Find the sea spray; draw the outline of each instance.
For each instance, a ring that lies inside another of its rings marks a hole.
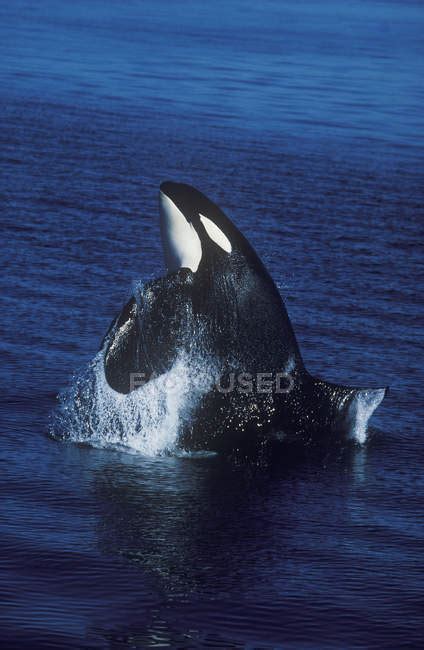
[[[347,418],[348,432],[348,438],[360,444],[364,444],[367,439],[368,427],[368,423],[373,413],[385,396],[385,389],[365,389],[357,392],[357,394],[350,404]]]
[[[177,452],[181,434],[190,425],[199,402],[215,381],[217,364],[214,359],[204,355],[194,346],[191,351],[181,350],[169,371],[155,377],[127,395],[118,393],[108,386],[104,373],[103,353],[99,352],[83,371],[74,377],[69,385],[58,397],[58,405],[52,417],[51,433],[54,437],[101,447],[122,447],[151,456]]]

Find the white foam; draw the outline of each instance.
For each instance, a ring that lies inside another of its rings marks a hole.
[[[385,389],[366,389],[357,392],[349,406],[347,420],[349,430],[348,437],[362,444],[366,441],[368,424],[370,418],[385,396]]]
[[[103,355],[101,351],[83,372],[76,377],[68,388],[59,396],[59,406],[55,414],[52,426],[52,435],[76,442],[84,442],[99,447],[117,447],[151,456],[177,452],[179,437],[184,427],[190,422],[193,412],[202,396],[209,390],[214,380],[210,359],[203,359],[185,352],[180,354],[169,371],[152,379],[126,396],[116,392],[108,384],[105,378],[103,366]]]

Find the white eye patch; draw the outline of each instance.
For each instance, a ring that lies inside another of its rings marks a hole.
[[[209,237],[219,246],[226,252],[231,254],[232,248],[231,243],[224,233],[220,229],[213,221],[201,214],[199,214],[202,223]]]

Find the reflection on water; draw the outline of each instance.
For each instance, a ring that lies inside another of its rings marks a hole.
[[[234,591],[242,590],[246,597],[254,593],[260,580],[264,580],[262,563],[264,551],[270,558],[279,554],[286,558],[296,530],[299,545],[307,530],[300,532],[297,520],[299,504],[293,497],[293,485],[300,487],[299,499],[305,498],[304,489],[313,491],[313,484],[317,486],[317,499],[321,500],[320,485],[331,481],[336,490],[340,489],[340,476],[344,481],[357,481],[358,465],[363,468],[365,449],[352,448],[333,452],[320,450],[313,453],[292,453],[282,450],[271,458],[246,460],[235,464],[217,457],[193,459],[169,458],[135,460],[129,464],[110,463],[98,470],[94,483],[96,496],[102,512],[99,534],[101,549],[124,557],[156,574],[162,589],[174,598],[183,598],[192,592],[217,594],[226,598]],[[273,566],[271,562],[268,587],[272,589]]]
[[[140,643],[182,643],[181,634],[186,630],[187,647],[196,647],[195,640],[203,639],[204,647],[243,647],[243,635],[261,638],[264,649],[273,647],[272,642],[284,635],[295,643],[306,642],[312,632],[316,615],[320,616],[322,625],[335,626],[334,617],[338,614],[341,626],[348,607],[346,593],[359,588],[374,554],[362,547],[358,533],[367,517],[366,497],[357,494],[364,480],[367,454],[375,451],[372,442],[369,447],[290,454],[274,453],[264,461],[229,462],[217,457],[143,459],[123,456],[115,461],[111,459],[95,472],[93,486],[96,502],[101,506],[96,535],[103,554],[122,558],[151,575],[156,589],[170,604],[158,619],[152,610],[150,627],[133,623],[133,633]],[[307,613],[292,606],[297,593],[309,594],[315,602]],[[378,592],[378,585],[369,585],[362,598],[373,600]],[[368,628],[365,621],[355,632],[359,637]],[[265,609],[260,604],[266,591],[268,604]],[[341,569],[345,578],[341,583],[337,577]],[[220,634],[216,637],[216,624],[219,619]],[[187,628],[193,632],[192,645]],[[359,549],[362,557],[358,566]]]

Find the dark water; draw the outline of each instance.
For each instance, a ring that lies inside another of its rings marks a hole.
[[[1,382],[0,639],[6,648],[379,648],[422,647],[423,631],[423,345],[422,330],[424,187],[424,7],[420,1],[236,2],[63,2],[17,2],[0,4],[1,118]],[[158,457],[56,442],[47,435],[57,392],[66,386],[72,373],[91,360],[109,323],[137,281],[162,272],[156,189],[165,177],[193,183],[223,206],[256,247],[282,290],[309,370],[330,380],[363,385],[391,385],[391,393],[374,415],[368,443],[351,451],[278,458],[267,464],[238,464],[218,458]]]

